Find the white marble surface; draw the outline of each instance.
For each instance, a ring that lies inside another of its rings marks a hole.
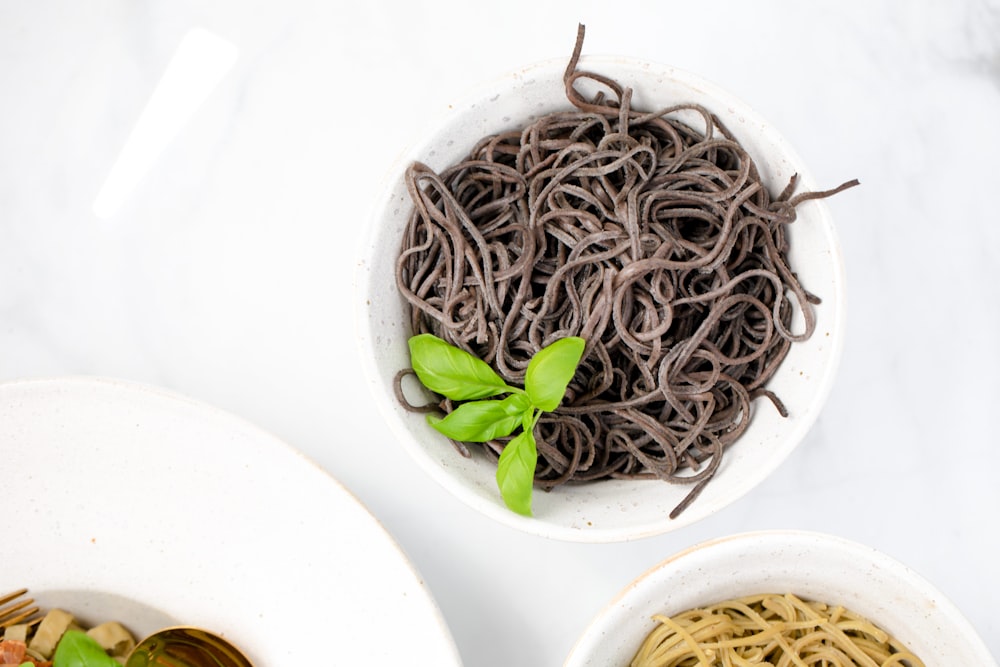
[[[510,1],[477,9],[470,3],[149,1],[107,0],[73,4],[35,0],[0,3],[0,379],[77,374],[112,376],[165,386],[248,418],[299,448],[351,488],[399,541],[436,597],[466,665],[559,665],[586,624],[627,582],[667,556],[704,538],[757,528],[804,528],[830,532],[875,546],[922,573],[962,609],[995,654],[1000,656],[1000,624],[995,613],[1000,555],[1000,440],[991,424],[999,402],[1000,225],[995,157],[1000,151],[1000,4],[997,0],[659,3],[550,3]],[[823,414],[803,445],[767,482],[724,512],[675,534],[615,545],[567,544],[528,536],[480,518],[428,479],[393,441],[361,387],[351,314],[355,248],[384,173],[400,148],[471,84],[535,60],[568,55],[577,20],[588,24],[587,52],[633,55],[695,71],[740,95],[785,134],[824,185],[858,177],[863,186],[832,200],[849,276],[849,333],[839,377]],[[183,36],[198,26],[238,48],[235,65],[165,148],[116,213],[102,220],[92,212],[96,197]]]

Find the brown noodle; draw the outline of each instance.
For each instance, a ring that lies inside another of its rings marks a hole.
[[[404,178],[413,204],[397,264],[397,284],[410,307],[413,334],[431,332],[487,361],[508,383],[522,383],[528,359],[542,347],[564,336],[580,336],[588,342],[584,358],[560,408],[542,418],[536,430],[539,456],[535,482],[547,490],[564,483],[614,478],[652,478],[695,486],[670,517],[678,515],[717,471],[723,451],[747,429],[753,400],[764,395],[785,415],[781,401],[764,387],[793,343],[808,338],[815,328],[814,301],[788,266],[785,227],[796,219],[795,206],[806,199],[827,196],[858,183],[854,180],[830,191],[795,194],[795,176],[778,197],[770,196],[752,159],[711,111],[697,105],[681,104],[648,114],[631,108],[631,90],[602,75],[576,70],[584,39],[582,25],[564,77],[567,97],[576,110],[547,114],[521,129],[483,138],[465,159],[439,173],[415,162]],[[608,91],[587,99],[576,87],[581,78],[596,82]],[[804,331],[791,331],[793,300],[804,314]],[[494,459],[505,445],[503,439],[484,445]],[[704,127],[700,131],[677,118],[692,113]]]

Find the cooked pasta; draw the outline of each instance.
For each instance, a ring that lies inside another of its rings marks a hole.
[[[107,621],[85,630],[72,613],[56,608],[46,612],[40,620],[30,620],[3,627],[0,636],[0,667],[10,664],[18,666],[28,663],[40,667],[61,667],[67,663],[56,657],[59,644],[69,632],[84,632],[111,659],[123,664],[126,657],[136,644],[134,637],[123,625],[116,621]]]
[[[842,607],[804,600],[790,594],[763,594],[730,600],[670,617],[655,615],[656,627],[647,637],[631,662],[631,667],[923,667],[924,662],[870,621]]]
[[[753,399],[767,397],[783,415],[784,405],[765,387],[793,343],[810,337],[815,327],[813,305],[819,301],[802,286],[788,262],[787,226],[795,220],[797,204],[855,185],[855,180],[831,191],[795,193],[796,177],[774,197],[762,181],[753,159],[711,111],[689,103],[649,113],[631,108],[631,90],[606,77],[577,70],[583,36],[582,26],[563,81],[572,110],[544,115],[525,127],[482,139],[465,159],[439,173],[422,164],[413,164],[404,175],[414,209],[405,231],[395,279],[409,307],[411,332],[434,334],[488,362],[508,383],[521,383],[532,354],[562,336],[579,336],[587,340],[587,350],[560,408],[542,417],[536,429],[539,459],[534,481],[543,488],[610,478],[641,478],[693,485],[671,516],[681,513],[716,472],[724,450],[748,428]],[[585,78],[604,86],[608,92],[588,99],[576,87]],[[793,332],[792,317],[795,303],[804,315],[804,327]],[[506,442],[485,443],[486,454],[496,459]]]

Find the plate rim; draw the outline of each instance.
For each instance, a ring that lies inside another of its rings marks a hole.
[[[274,455],[300,471],[314,476],[319,484],[328,485],[332,492],[353,509],[356,518],[362,520],[381,543],[384,556],[394,561],[397,574],[404,578],[408,586],[405,593],[418,593],[422,599],[418,603],[430,613],[425,623],[435,629],[434,642],[441,657],[449,659],[447,664],[462,665],[460,653],[440,607],[425,579],[394,536],[355,493],[313,459],[280,437],[241,415],[179,391],[151,383],[103,375],[69,374],[61,375],[16,378],[0,381],[0,410],[20,410],[9,403],[9,399],[20,399],[31,396],[33,392],[112,392],[116,401],[136,400],[136,404],[151,410],[164,409],[174,414],[180,411],[185,419],[195,419],[230,427],[255,441]],[[101,591],[105,594],[118,595],[113,591]],[[370,542],[367,547],[379,546]],[[146,602],[135,600],[142,606]]]

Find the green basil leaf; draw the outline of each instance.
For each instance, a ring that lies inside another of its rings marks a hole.
[[[450,438],[468,442],[485,442],[511,434],[520,424],[524,413],[531,408],[530,400],[523,394],[513,394],[502,400],[491,400],[463,403],[441,420],[428,415],[428,422],[440,432]]]
[[[499,458],[496,475],[497,483],[504,501],[508,508],[522,515],[531,516],[531,499],[535,469],[537,462],[536,442],[528,419],[525,430],[507,443]]]
[[[421,334],[410,338],[408,342],[411,355],[411,364],[420,381],[430,390],[453,400],[469,400],[498,395],[511,389],[485,362],[431,334]]]
[[[117,661],[106,653],[104,649],[94,639],[83,632],[68,629],[59,640],[53,658],[53,667],[122,667]]]
[[[534,405],[543,411],[550,412],[556,409],[560,403],[582,357],[585,347],[585,340],[577,337],[567,337],[556,341],[537,352],[530,360],[526,371],[525,390]]]

